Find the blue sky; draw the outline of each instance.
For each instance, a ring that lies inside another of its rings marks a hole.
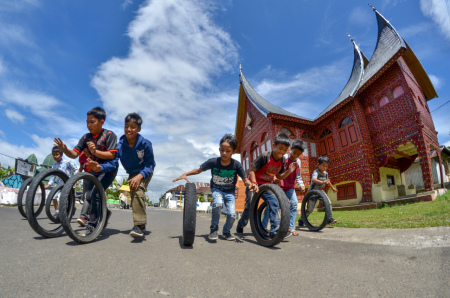
[[[157,165],[149,193],[153,199],[174,185],[171,180],[186,171],[196,168],[205,160],[218,154],[218,141],[225,133],[234,132],[238,95],[238,70],[240,62],[249,82],[262,96],[274,104],[302,116],[314,118],[338,96],[350,75],[353,59],[353,48],[347,34],[351,35],[369,60],[376,44],[377,30],[375,15],[366,2],[354,0],[342,1],[325,0],[268,1],[262,0],[230,1],[156,0],[152,1],[108,0],[86,1],[0,0],[0,153],[15,157],[25,157],[34,152],[40,163],[50,151],[55,137],[59,137],[72,147],[87,130],[85,124],[86,112],[98,104],[106,109],[108,116],[104,127],[113,130],[119,137],[123,132],[123,119],[128,112],[139,112],[144,118],[143,135],[153,142]],[[440,143],[450,146],[450,127],[446,118],[450,111],[450,103],[436,109],[450,99],[450,56],[450,5],[448,0],[397,1],[371,1],[407,41],[431,78],[439,97],[428,102],[434,120]],[[1,165],[13,165],[13,160],[0,154]],[[192,181],[208,182],[209,174],[192,177]]]

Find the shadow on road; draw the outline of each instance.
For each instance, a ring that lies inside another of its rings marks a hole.
[[[108,229],[103,230],[99,236],[93,241],[91,242],[95,242],[102,241],[108,238],[113,235],[119,234],[121,231],[116,229],[112,229],[106,228]],[[75,241],[71,241],[71,242],[66,243],[66,245],[73,246],[82,244]]]
[[[179,240],[179,244],[181,249],[193,249],[193,246],[185,246],[183,243],[182,236],[174,236],[169,238],[174,239],[178,238]]]

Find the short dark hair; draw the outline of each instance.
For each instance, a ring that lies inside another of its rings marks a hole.
[[[52,149],[52,153],[55,152],[60,152],[58,153],[63,154],[63,152],[56,146],[55,145]]]
[[[91,115],[98,119],[99,120],[106,120],[106,113],[104,109],[98,106],[91,109],[91,110],[87,112],[87,116]]]
[[[143,122],[143,121],[140,115],[136,113],[129,113],[125,118],[125,123],[127,123],[131,121],[136,123],[140,128]]]
[[[298,139],[296,140],[295,140],[291,146],[292,151],[293,149],[297,149],[301,151],[302,152],[304,152],[305,148],[305,146],[304,142]]]
[[[276,136],[274,142],[276,147],[278,144],[287,145],[285,146],[290,146],[290,141],[289,137],[285,134],[283,133],[281,133]]]
[[[220,145],[224,142],[226,142],[234,149],[232,150],[236,150],[237,146],[238,146],[238,142],[236,138],[233,134],[225,134],[220,141],[219,145]]]
[[[329,163],[329,158],[327,156],[323,155],[319,157],[318,160],[318,164],[322,164],[324,162]]]

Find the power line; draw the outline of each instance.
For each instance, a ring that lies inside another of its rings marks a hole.
[[[14,159],[17,159],[14,157],[12,157],[8,155],[1,153],[0,154],[1,155]]]
[[[430,112],[433,113],[435,111],[439,109],[450,102],[450,100],[449,100],[437,108]]]

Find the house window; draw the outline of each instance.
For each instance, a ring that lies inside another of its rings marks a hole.
[[[330,130],[329,129],[325,129],[320,135],[319,144],[320,155],[326,155],[335,152],[335,146],[333,136]]]
[[[252,146],[251,147],[251,155],[253,159],[251,160],[253,161],[257,158],[258,154],[258,147],[257,142],[253,142]]]
[[[294,136],[292,132],[288,129],[287,128],[283,128],[279,130],[278,134],[282,134],[281,133],[285,134],[289,137],[293,137]]]
[[[341,128],[347,125],[353,121],[352,118],[348,117],[347,117],[341,122],[340,127]]]
[[[261,146],[261,153],[266,151],[264,142]]]
[[[311,151],[311,157],[317,157],[316,146],[316,144],[314,143],[310,143]]]
[[[381,107],[385,105],[389,102],[388,98],[385,96],[384,96],[380,99],[379,103],[380,107]]]
[[[271,151],[272,150],[271,145],[271,141],[269,138],[269,141],[268,139],[266,143],[267,151]]]
[[[395,185],[395,183],[394,176],[392,175],[387,175],[387,184],[389,188],[391,185]]]
[[[403,90],[402,86],[398,86],[394,89],[393,93],[393,97],[396,98],[402,95],[403,93],[404,95],[404,88]]]
[[[354,182],[350,182],[352,183],[342,184],[344,185],[339,185],[336,187],[338,191],[337,194],[337,200],[342,200],[355,199],[357,198],[356,183]]]
[[[344,148],[355,143],[359,140],[356,128],[352,118],[348,117],[346,117],[341,123],[338,131],[338,135],[340,142],[342,148]]]

